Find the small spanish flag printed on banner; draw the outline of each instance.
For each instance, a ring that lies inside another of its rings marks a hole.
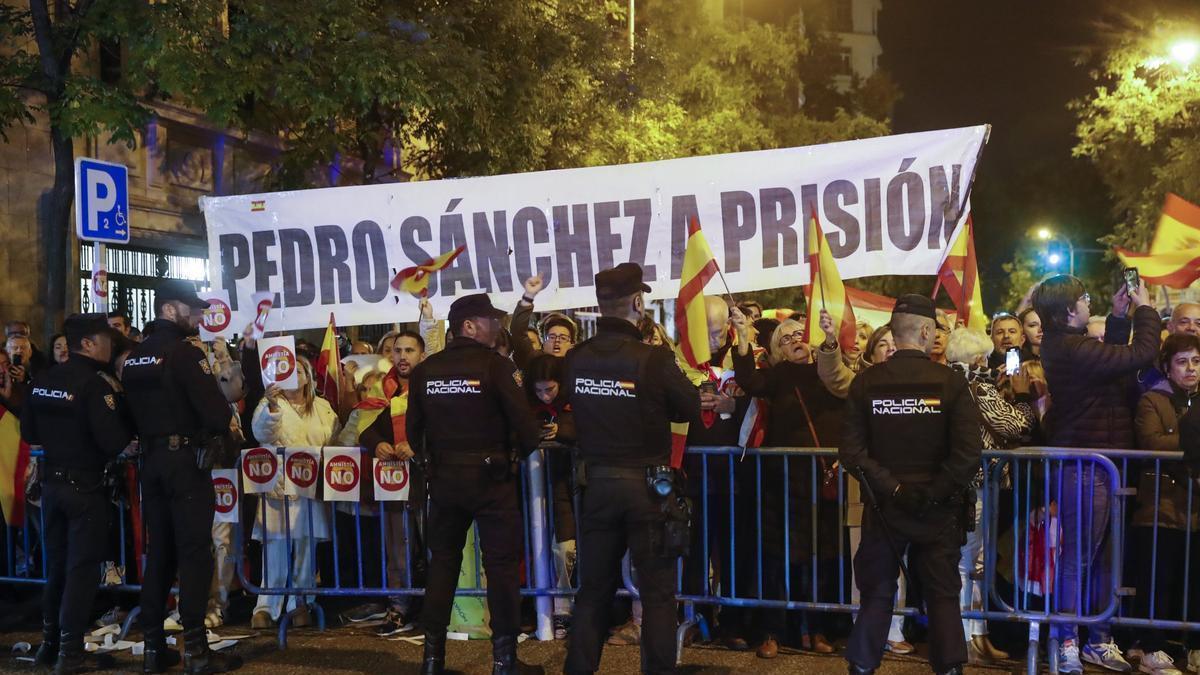
[[[251,212],[260,212],[265,210],[265,200],[251,200]]]

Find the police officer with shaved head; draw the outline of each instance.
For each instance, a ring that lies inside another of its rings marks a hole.
[[[122,378],[137,426],[142,456],[140,479],[147,534],[147,551],[141,601],[141,621],[145,635],[144,673],[161,673],[179,662],[179,652],[167,648],[163,628],[169,591],[178,573],[179,602],[184,644],[184,671],[192,675],[225,672],[241,666],[241,657],[210,651],[204,623],[208,592],[213,573],[212,535],[215,501],[211,471],[230,428],[231,410],[212,373],[206,355],[186,339],[197,334],[205,303],[188,281],[165,281],[155,292],[156,319],[147,327],[148,337],[128,355],[122,366]]]
[[[516,674],[523,668],[515,654],[520,625],[520,591],[519,564],[523,548],[523,526],[516,476],[517,459],[514,446],[522,458],[538,448],[541,431],[521,387],[521,377],[514,364],[495,350],[504,312],[493,307],[487,294],[473,294],[456,299],[448,312],[449,328],[454,337],[444,350],[421,362],[411,373],[405,431],[412,450],[430,463],[428,544],[431,553],[421,622],[425,633],[422,675],[438,675],[444,672],[446,636],[466,538],[473,521],[478,524],[491,618],[494,675]]]
[[[80,672],[85,666],[84,635],[99,582],[98,570],[108,550],[109,527],[113,512],[105,486],[106,465],[131,443],[134,428],[118,382],[109,373],[116,334],[108,325],[106,314],[75,314],[65,320],[64,329],[70,355],[67,362],[36,377],[21,416],[21,435],[27,443],[43,447],[44,457],[39,473],[42,489],[48,578],[43,593],[43,642],[34,659],[41,665],[53,666],[55,673]]]
[[[673,673],[676,660],[676,559],[688,549],[690,516],[676,469],[671,466],[671,423],[699,420],[700,394],[679,369],[670,350],[642,343],[638,324],[645,312],[644,293],[650,291],[637,264],[625,263],[596,274],[595,283],[600,314],[596,336],[575,347],[568,355],[565,382],[576,420],[580,458],[576,483],[584,486],[579,522],[580,580],[565,668],[566,673],[595,673],[599,668],[601,652],[608,631],[610,608],[621,577],[620,561],[628,548],[637,573],[643,610],[642,673]]]
[[[918,294],[899,297],[890,324],[897,348],[893,357],[858,374],[849,389],[839,458],[846,470],[859,478],[871,507],[864,516],[862,542],[853,562],[862,602],[846,652],[851,675],[871,674],[879,667],[887,638],[902,557],[906,552],[926,606],[929,620],[930,663],[935,673],[960,673],[967,660],[959,603],[960,585],[958,565],[967,527],[973,527],[974,498],[969,483],[981,466],[980,414],[965,379],[949,368],[931,361],[929,355],[937,332],[935,308],[931,300]]]

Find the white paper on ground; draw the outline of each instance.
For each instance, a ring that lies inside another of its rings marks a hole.
[[[470,637],[468,633],[452,632],[447,632],[446,638],[450,640],[463,641],[469,641]]]

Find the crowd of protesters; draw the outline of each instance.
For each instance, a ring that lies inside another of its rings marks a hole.
[[[994,315],[989,326],[968,326],[939,310],[932,358],[965,377],[981,413],[983,448],[997,450],[1021,446],[1176,451],[1200,436],[1200,414],[1189,414],[1200,380],[1200,304],[1178,304],[1165,319],[1151,306],[1145,286],[1116,290],[1108,317],[1091,317],[1091,296],[1077,278],[1059,275],[1032,289],[1024,306]],[[681,458],[690,496],[696,499],[691,554],[683,563],[684,594],[848,604],[856,596],[849,560],[857,546],[863,506],[855,481],[841,481],[834,458],[802,456],[717,457],[686,453]],[[685,370],[701,392],[702,421],[678,432],[679,443],[691,446],[816,448],[838,446],[846,395],[855,376],[897,352],[889,326],[858,322],[854,344],[843,350],[831,317],[819,308],[820,341],[806,335],[806,315],[745,300],[735,307],[713,295],[706,299],[711,362]],[[405,458],[412,453],[396,432],[397,400],[415,367],[447,342],[444,327],[424,300],[417,330],[393,330],[377,341],[342,344],[343,368],[336,409],[317,389],[315,345],[298,340],[298,388],[263,387],[254,339],[205,346],[213,373],[235,412],[229,435],[237,446],[360,446],[377,459]],[[1122,462],[1124,486],[1111,485],[1105,473],[1066,463],[1050,479],[1062,487],[1043,497],[1036,512],[1054,518],[1060,528],[1058,612],[1094,612],[1109,601],[1084,592],[1111,593],[1110,501],[1122,486],[1136,487],[1123,546],[1136,615],[1180,620],[1200,609],[1200,583],[1186,583],[1174,570],[1199,541],[1200,502],[1187,487],[1195,481],[1183,462]],[[381,602],[366,597],[340,614],[387,637],[411,629],[417,597],[402,590],[421,586],[424,566],[420,477],[414,470],[414,492],[408,502],[331,506],[277,491],[245,502],[253,577],[269,587],[380,587],[384,582],[398,594]],[[574,425],[563,384],[563,357],[585,337],[583,327],[567,313],[548,313],[533,321],[542,279],[530,279],[497,348],[523,371],[525,391],[541,423],[549,476],[555,581],[562,589],[573,588],[577,556],[572,455]],[[1121,673],[1129,670],[1174,675],[1177,661],[1200,673],[1200,641],[1155,628],[1116,635],[1104,621],[1083,626],[1054,624],[1060,672],[1079,672],[1082,660]],[[848,616],[833,612],[698,605],[716,643],[770,659],[784,646],[830,654],[849,631]],[[5,324],[5,349],[0,355],[0,405],[19,414],[34,375],[69,359],[64,336],[54,335],[40,349],[26,322]],[[213,525],[216,568],[206,625],[224,624],[236,582],[229,554],[234,544],[229,524]],[[966,537],[959,568],[963,610],[983,608],[984,528],[978,527]],[[269,629],[290,611],[292,626],[308,626],[310,597],[262,595],[251,610],[251,627]],[[135,508],[125,510],[128,551],[114,545],[113,561],[101,572],[108,583],[137,583],[136,559],[140,527]],[[1009,656],[992,642],[986,621],[963,619],[963,633],[972,663],[991,663]],[[890,652],[912,654],[920,626],[897,616],[887,641]],[[610,644],[638,644],[641,608],[633,601],[628,620],[613,628]],[[571,600],[564,595],[554,599],[554,638],[563,640],[570,632]],[[644,342],[673,350],[670,332],[648,317],[640,327]],[[109,323],[132,342],[139,337],[127,316],[114,311]],[[985,460],[974,482],[981,486],[998,462]],[[124,475],[135,496],[135,469]],[[30,485],[31,512],[36,510],[36,486]]]

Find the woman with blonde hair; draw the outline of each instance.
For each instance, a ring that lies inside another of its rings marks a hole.
[[[283,588],[287,584],[290,569],[292,587],[307,588],[315,586],[315,550],[317,542],[329,540],[329,518],[325,505],[314,500],[286,495],[281,479],[273,492],[262,496],[262,504],[256,514],[253,538],[264,543],[263,586],[270,588]],[[274,446],[319,448],[330,444],[339,431],[338,417],[326,400],[317,396],[311,362],[303,357],[297,357],[298,387],[286,391],[277,386],[270,386],[253,414],[252,430],[260,443]],[[260,595],[252,617],[252,628],[270,628],[283,614],[285,595]],[[300,611],[291,622],[296,626],[306,626],[312,622],[307,610],[311,597],[298,604],[296,596],[288,596],[289,611],[299,606]]]

